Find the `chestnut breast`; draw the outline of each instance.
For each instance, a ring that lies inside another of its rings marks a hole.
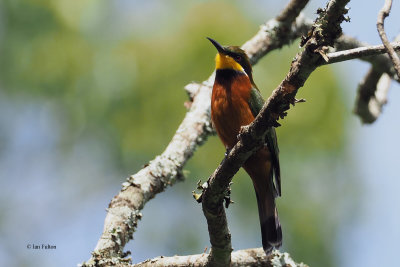
[[[243,72],[230,69],[218,69],[216,72],[216,77],[213,89],[211,103],[211,117],[218,135],[222,141],[226,148],[231,148],[237,143],[237,136],[241,127],[242,126],[250,124],[254,119],[254,117],[249,106],[249,101],[252,85],[247,75]]]

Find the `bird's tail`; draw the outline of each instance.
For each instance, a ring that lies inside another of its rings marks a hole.
[[[282,231],[278,216],[277,210],[275,204],[274,196],[272,193],[267,196],[260,196],[256,189],[257,202],[258,206],[260,224],[261,228],[262,240],[263,248],[267,256],[272,252],[273,248],[277,248],[281,246],[282,242]]]
[[[265,149],[261,149],[249,158],[243,166],[252,179],[256,194],[258,207],[262,238],[262,242],[265,253],[269,255],[273,248],[277,248],[281,246],[282,242],[282,231],[275,203],[275,198],[277,195],[277,191],[273,183],[273,172],[271,168],[271,162],[269,152]]]

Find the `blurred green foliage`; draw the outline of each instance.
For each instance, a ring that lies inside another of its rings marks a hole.
[[[187,1],[184,5],[179,1],[170,1],[169,6],[158,1],[128,3],[124,1],[14,0],[2,0],[1,5],[0,79],[2,93],[8,97],[36,101],[50,107],[60,122],[60,147],[65,151],[78,142],[91,141],[106,144],[116,167],[122,169],[124,173],[133,173],[165,148],[186,112],[183,104],[187,99],[183,86],[193,80],[202,81],[213,71],[215,50],[204,37],[211,36],[223,44],[240,45],[259,29],[247,13],[228,1]],[[346,111],[341,91],[331,68],[324,67],[315,71],[297,96],[308,101],[292,108],[277,130],[281,153],[283,195],[278,204],[284,232],[284,248],[298,261],[303,261],[311,266],[334,266],[334,235],[339,223],[338,214],[345,211],[342,204],[351,186],[351,180],[344,185],[339,168],[350,168],[346,151]],[[298,48],[296,43],[292,46],[269,54],[254,69],[255,80],[265,99],[284,77]],[[235,219],[245,232],[259,233],[255,198],[250,180],[242,170],[234,179],[233,192]],[[190,171],[182,193],[191,201],[189,193],[199,178],[206,179],[219,163],[224,155],[223,147],[216,137],[211,137],[205,145],[199,149],[186,168]],[[183,234],[175,244],[184,247],[197,246],[194,237]],[[337,200],[337,192],[341,192],[341,200]],[[199,254],[204,248],[197,247]]]

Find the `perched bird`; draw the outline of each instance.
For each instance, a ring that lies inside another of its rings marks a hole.
[[[222,46],[217,42],[210,38],[206,38],[215,46],[218,51],[215,59],[216,63],[216,74],[212,92],[211,105],[211,118],[218,135],[228,152],[237,142],[237,137],[242,126],[250,124],[254,119],[262,108],[264,101],[258,89],[253,80],[252,73],[252,68],[248,57],[244,51],[236,46]],[[244,163],[243,167],[252,179],[256,195],[258,207],[261,230],[263,249],[268,256],[271,253],[272,249],[281,246],[282,240],[282,232],[275,203],[275,198],[281,195],[280,170],[278,154],[279,153],[275,129],[271,127],[266,135],[265,146],[260,149],[254,154]]]

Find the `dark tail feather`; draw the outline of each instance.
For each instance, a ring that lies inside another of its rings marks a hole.
[[[261,228],[262,240],[263,248],[267,256],[272,252],[273,248],[277,248],[281,246],[282,242],[282,232],[275,203],[274,196],[272,195],[261,199],[256,192],[260,223]]]
[[[261,230],[263,247],[266,254],[269,255],[273,248],[277,248],[281,246],[282,242],[282,232],[275,203],[275,198],[280,192],[280,188],[279,183],[276,193],[273,181],[273,172],[271,168],[270,152],[265,148],[258,151],[258,152],[249,158],[243,166],[246,171],[252,179],[252,180],[256,194],[258,207]]]

